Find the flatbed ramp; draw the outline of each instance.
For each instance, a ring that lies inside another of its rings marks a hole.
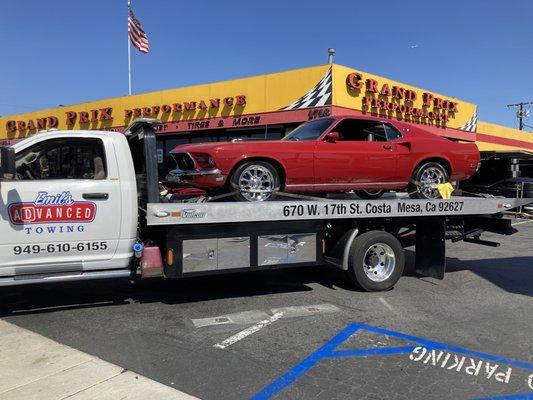
[[[259,203],[241,202],[187,203],[148,203],[147,208],[147,225],[202,224],[245,222],[335,219],[362,218],[426,217],[494,214],[516,208],[529,203],[533,201],[532,199],[452,197],[448,200],[391,199],[377,200],[341,200],[325,199],[321,201],[272,201]]]

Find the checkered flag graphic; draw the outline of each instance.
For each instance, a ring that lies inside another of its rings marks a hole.
[[[320,106],[327,105],[331,105],[332,89],[332,69],[330,68],[319,82],[308,92],[303,96],[289,105],[280,109],[283,110],[288,110],[297,109]]]
[[[458,128],[461,130],[472,132],[476,132],[477,130],[477,109],[472,116],[465,124]]]

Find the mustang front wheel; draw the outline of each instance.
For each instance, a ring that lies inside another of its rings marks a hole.
[[[445,167],[441,164],[437,162],[427,162],[418,167],[413,174],[411,183],[408,189],[410,197],[417,199],[435,199],[440,197],[438,191],[435,186],[438,184],[446,183],[449,179],[448,173]]]
[[[279,173],[273,165],[267,162],[259,161],[252,161],[243,164],[238,167],[230,177],[230,182],[232,189],[240,192],[233,197],[237,200],[254,201],[267,201],[272,195],[272,191],[279,190],[280,182]]]

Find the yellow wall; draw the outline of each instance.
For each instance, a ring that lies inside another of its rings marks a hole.
[[[8,121],[22,121],[27,124],[30,120],[37,124],[37,118],[50,117],[58,118],[58,129],[101,129],[127,126],[136,116],[125,117],[125,110],[146,107],[179,104],[203,100],[209,106],[209,99],[240,96],[245,96],[246,104],[242,106],[232,105],[187,111],[164,113],[160,110],[156,113],[148,116],[168,121],[178,121],[245,114],[253,114],[277,111],[303,96],[321,80],[330,67],[329,65],[317,66],[264,75],[160,91],[100,100],[67,106],[48,109],[22,114],[0,117],[0,139],[18,139],[37,132],[38,129],[10,132],[6,128]],[[350,73],[356,72],[362,75],[363,80],[370,79],[376,80],[380,89],[386,83],[391,88],[397,86],[417,92],[417,99],[413,104],[400,100],[395,100],[390,96],[372,96],[391,102],[407,105],[421,109],[423,92],[427,92],[442,99],[457,102],[457,113],[448,113],[449,120],[445,125],[450,128],[459,128],[469,121],[476,111],[476,105],[449,97],[340,65],[332,65],[333,93],[332,104],[338,106],[362,111],[362,98],[369,94],[364,90],[355,91],[347,86],[346,79]],[[519,144],[500,144],[478,139],[479,150],[505,150],[526,149],[532,152],[533,135],[514,129],[478,121],[477,132],[498,138],[519,140],[527,144],[521,148]],[[88,112],[112,106],[112,119],[80,124],[78,117],[73,125],[66,125],[66,112]],[[390,111],[390,116],[398,116]]]
[[[488,135],[498,138],[517,140],[528,143],[530,145],[527,149],[525,146],[506,145],[486,142],[483,142],[483,138],[479,137],[476,143],[479,149],[482,151],[513,150],[526,150],[533,153],[533,133],[530,133],[511,128],[485,122],[481,121],[478,121],[478,125],[477,132],[481,134]]]
[[[36,124],[37,118],[53,116],[59,120],[58,129],[101,129],[119,126],[127,126],[134,118],[125,118],[124,110],[142,107],[150,107],[156,105],[179,103],[204,100],[209,106],[209,99],[244,95],[247,103],[243,106],[222,106],[205,110],[173,112],[164,115],[161,111],[156,115],[149,115],[167,121],[174,121],[275,111],[290,104],[308,91],[323,77],[329,66],[319,66],[232,80],[200,85],[120,97],[37,111],[29,113],[0,117],[0,139],[11,139],[20,138],[37,132],[37,129],[11,133],[7,132],[6,125],[10,120],[23,121],[27,124],[30,119]],[[71,111],[77,112],[88,111],[112,106],[112,120],[99,121],[80,124],[77,119],[73,125],[66,125],[66,112]]]

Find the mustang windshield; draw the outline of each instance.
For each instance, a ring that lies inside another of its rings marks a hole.
[[[315,140],[330,126],[334,119],[332,118],[326,118],[307,122],[301,125],[284,138],[283,140],[310,141]]]

